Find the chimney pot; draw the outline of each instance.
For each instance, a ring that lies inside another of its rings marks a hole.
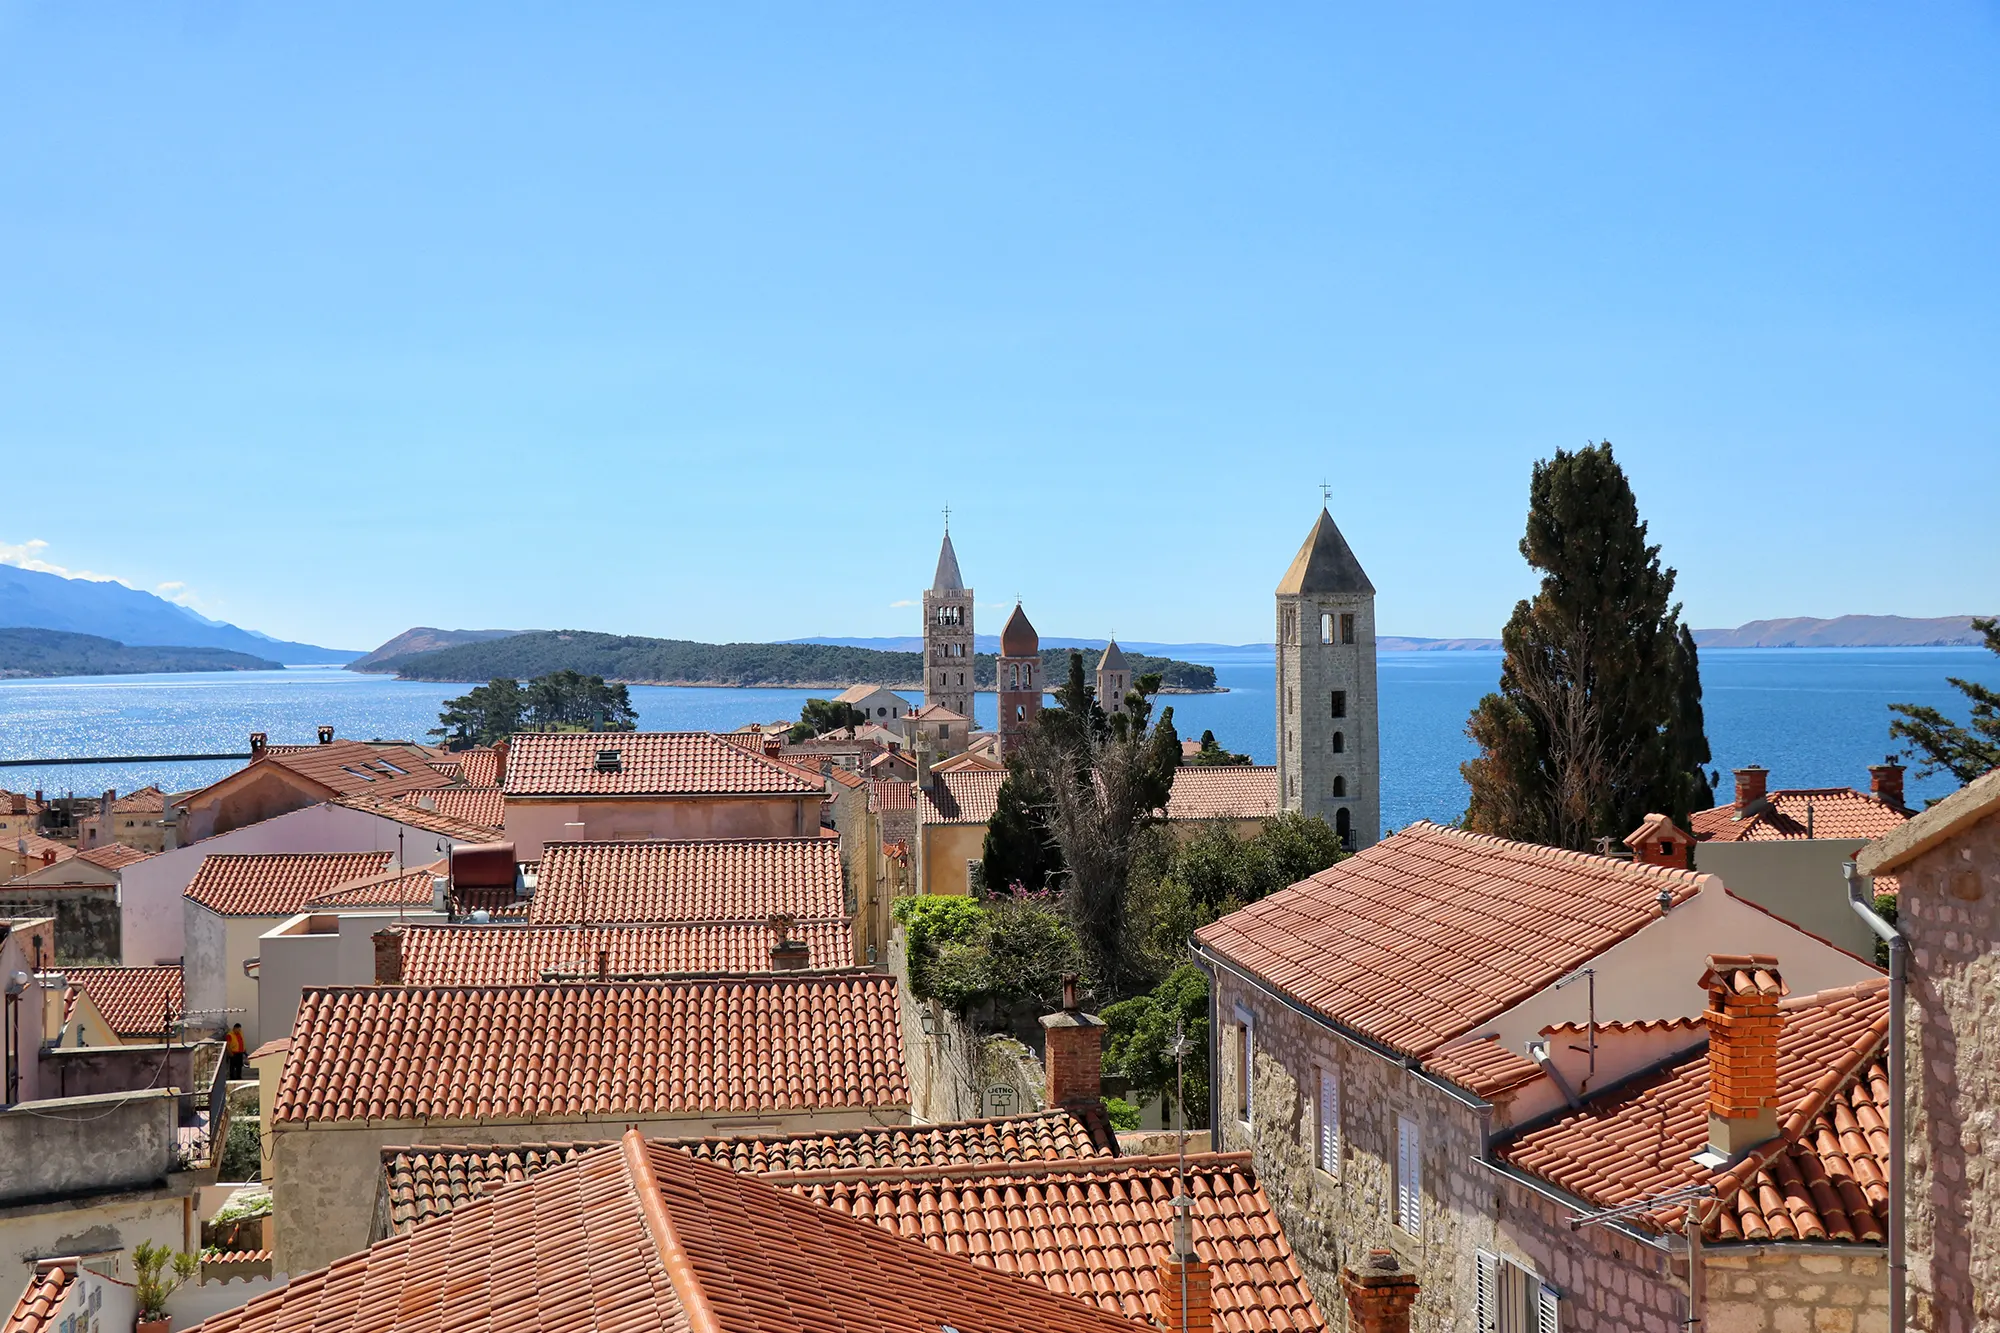
[[[1710,1004],[1704,1015],[1708,1031],[1710,1149],[1731,1159],[1777,1136],[1778,1076],[1778,1046],[1784,1022],[1778,1003],[1786,991],[1776,958],[1769,955],[1711,955],[1700,984],[1710,993]]]
[[[1768,771],[1760,766],[1753,765],[1734,770],[1735,788],[1735,804],[1739,814],[1746,812],[1749,808],[1765,798]]]
[[[334,741],[335,729],[332,725],[320,725],[317,729],[318,743],[322,745],[329,745]]]
[[[268,741],[267,733],[260,731],[249,733],[250,755],[253,762],[265,756]]]
[[[1415,1275],[1403,1269],[1391,1250],[1372,1250],[1360,1270],[1350,1266],[1342,1270],[1341,1286],[1349,1307],[1349,1329],[1356,1333],[1409,1333],[1411,1311],[1420,1289]]]
[[[402,952],[403,932],[400,926],[390,926],[374,933],[372,939],[375,951],[375,985],[402,985],[403,963]]]
[[[1886,756],[1882,764],[1870,766],[1870,792],[1878,799],[1899,810],[1908,810],[1904,798],[1904,767],[1892,756]]]

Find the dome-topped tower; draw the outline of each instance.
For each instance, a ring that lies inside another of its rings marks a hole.
[[[1012,753],[1025,738],[1041,708],[1043,692],[1038,634],[1018,602],[1002,632],[997,674],[1000,749],[1003,756]]]
[[[974,657],[973,589],[965,587],[948,529],[944,535],[932,587],[923,594],[924,695],[926,705],[938,704],[968,718],[973,717]]]

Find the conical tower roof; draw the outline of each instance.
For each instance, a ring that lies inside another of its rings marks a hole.
[[[1022,609],[1018,603],[1003,629],[1000,640],[1001,655],[1007,657],[1031,657],[1039,654],[1039,636]]]
[[[932,593],[961,593],[966,591],[950,536],[948,531],[943,538],[932,589]]]
[[[1108,643],[1097,665],[1097,672],[1129,670],[1125,657],[1114,638]]]
[[[1373,596],[1375,589],[1328,512],[1324,508],[1315,525],[1277,587],[1277,595],[1355,594]]]

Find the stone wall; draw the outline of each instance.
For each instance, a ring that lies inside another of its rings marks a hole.
[[[56,965],[72,965],[92,962],[116,965],[122,958],[121,908],[114,885],[78,885],[0,886],[0,917],[52,917],[56,923]]]
[[[220,1042],[191,1044],[128,1044],[116,1046],[59,1048],[40,1052],[42,1090],[49,1097],[99,1096],[138,1090],[172,1088],[188,1094],[206,1093],[222,1054]]]
[[[0,1113],[0,1203],[160,1185],[174,1168],[177,1099],[162,1089],[100,1097],[75,1097],[18,1104]]]
[[[1765,1246],[1704,1251],[1706,1333],[1887,1333],[1889,1323],[1886,1251],[1875,1247],[1855,1247],[1845,1254],[1829,1247]]]
[[[1978,822],[1896,870],[1900,885],[1899,925],[1909,940],[1906,1129],[1909,1146],[1907,1189],[1912,1327],[1954,1333],[2000,1327],[2000,1126],[1994,1117],[2000,1104],[2000,841],[2000,814]]]

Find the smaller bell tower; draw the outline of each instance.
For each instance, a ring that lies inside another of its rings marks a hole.
[[[1003,757],[1013,753],[1027,736],[1042,706],[1043,690],[1038,635],[1018,602],[1002,633],[997,671],[1000,752]]]

